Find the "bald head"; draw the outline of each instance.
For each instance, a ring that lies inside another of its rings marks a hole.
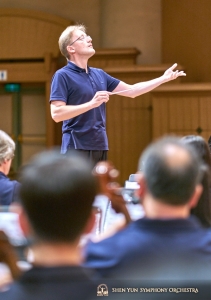
[[[190,162],[191,157],[190,156],[189,151],[188,153],[187,149],[181,148],[181,146],[179,145],[171,144],[167,144],[163,149],[163,157],[166,162],[166,164],[173,168],[179,168]]]
[[[200,170],[201,164],[194,150],[188,145],[184,145],[179,138],[166,137],[150,145],[143,154],[140,160],[139,167],[142,171],[144,175],[148,190],[152,195],[155,198],[163,202],[174,205],[181,205],[187,203],[191,197],[197,184],[200,180]]]

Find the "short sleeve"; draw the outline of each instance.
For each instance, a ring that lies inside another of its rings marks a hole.
[[[56,72],[53,77],[52,80],[51,84],[50,101],[58,100],[63,101],[67,103],[68,95],[68,88],[66,80],[62,74],[58,72]]]

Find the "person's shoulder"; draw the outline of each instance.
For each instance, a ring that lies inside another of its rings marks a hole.
[[[62,67],[64,68],[59,69],[53,74],[52,79],[52,83],[65,82],[69,81],[68,80],[68,77],[67,66]]]
[[[90,71],[96,74],[97,75],[101,76],[108,79],[112,78],[114,78],[110,76],[112,75],[110,75],[104,70],[99,68],[89,67]],[[120,81],[119,79],[115,79],[119,82]]]
[[[211,248],[211,227],[207,228],[201,228],[201,230],[199,230],[199,234],[198,234],[199,236],[199,240],[200,238],[203,244],[205,240],[206,242],[207,240],[207,244],[208,242]]]
[[[90,67],[88,68],[93,72],[97,74],[102,74],[104,76],[109,76],[109,74],[104,70],[100,68]]]
[[[97,272],[93,270],[84,268],[80,266],[69,266],[47,267],[42,267],[34,267],[23,273],[20,278],[9,285],[4,291],[0,292],[0,300],[32,300],[38,299],[53,300],[61,298],[65,300],[70,298],[81,300],[88,299],[92,299],[93,296],[99,283],[100,278]],[[33,290],[33,293],[29,294],[28,290]],[[58,292],[60,289],[60,293]]]
[[[99,68],[91,67],[89,67],[89,70],[96,73],[106,73],[103,69]]]
[[[20,186],[20,182],[19,181],[15,179],[10,179],[9,177],[9,182],[13,184],[15,186]]]
[[[54,74],[54,77],[56,75],[60,76],[61,75],[65,75],[68,69],[67,65],[64,66],[56,71]]]
[[[0,181],[1,183],[5,182],[9,182],[10,181],[9,177],[2,172],[0,172]]]
[[[91,241],[87,246],[85,250],[84,257],[84,266],[90,268],[94,268],[102,277],[106,277],[115,270],[117,266],[121,265],[123,261],[127,261],[130,256],[131,258],[131,249],[134,253],[134,249],[138,249],[138,252],[140,247],[138,242],[137,244],[137,240],[133,239],[132,230],[134,223],[116,233],[112,236],[95,243]]]
[[[15,188],[19,188],[21,184],[19,184],[21,183],[16,180],[9,179],[8,181],[7,181],[9,185],[13,186]]]
[[[128,243],[132,246],[133,234],[140,231],[139,230],[137,226],[137,221],[132,221],[127,227],[123,228],[111,236],[96,242],[90,241],[87,245],[86,250],[87,254],[92,253],[98,253],[102,252],[108,256],[110,255],[109,252],[112,256],[119,253],[120,250],[120,252],[124,251],[127,247]],[[112,250],[116,249],[116,251],[115,252]]]
[[[19,184],[19,182],[15,180],[10,179],[8,176],[4,175],[5,176],[1,176],[0,179],[1,185],[12,186],[20,185]]]

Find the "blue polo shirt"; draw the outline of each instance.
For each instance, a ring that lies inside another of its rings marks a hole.
[[[56,72],[52,79],[50,101],[58,100],[63,101],[68,105],[79,105],[90,101],[94,96],[97,91],[108,91],[112,92],[121,81],[112,77],[100,69],[88,67],[88,73],[83,69],[74,64],[69,61],[67,65]],[[105,102],[99,106],[71,119],[63,121],[62,132],[63,134],[61,152],[66,153],[68,149],[97,150],[108,150],[108,141],[106,131],[106,109]]]

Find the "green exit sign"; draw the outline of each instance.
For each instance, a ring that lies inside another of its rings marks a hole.
[[[19,92],[21,89],[21,85],[17,83],[8,83],[4,85],[4,88],[6,92]]]

